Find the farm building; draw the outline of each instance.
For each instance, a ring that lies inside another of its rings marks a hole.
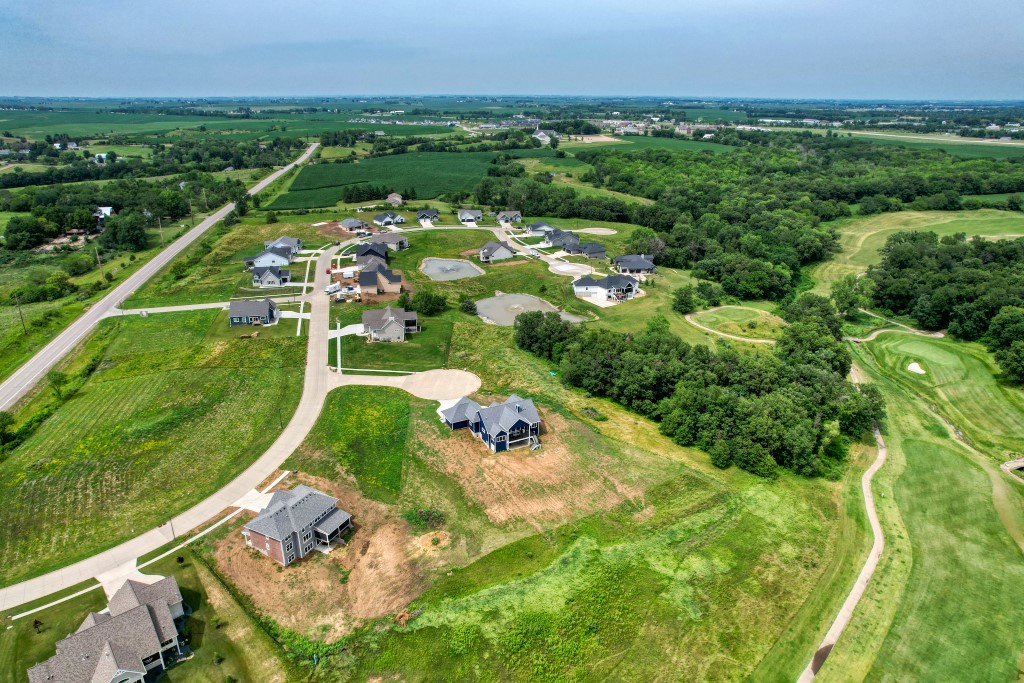
[[[655,270],[655,265],[652,260],[645,255],[625,255],[613,258],[613,264],[618,273],[623,274],[632,274],[653,273]]]
[[[77,630],[56,644],[56,655],[28,669],[28,683],[71,683],[94,682],[140,683],[144,680],[154,680],[186,652],[181,634],[185,619],[185,605],[176,580],[172,577],[166,577],[149,584],[129,579],[111,596],[107,609],[102,612],[90,612]]]
[[[590,242],[586,243],[581,243],[569,244],[564,247],[566,253],[574,255],[581,255],[589,259],[603,259],[607,258],[605,247],[595,242]]]
[[[388,250],[400,251],[408,248],[409,244],[407,237],[398,233],[391,232],[387,233],[383,233],[372,236],[369,241],[370,243],[384,245]]]
[[[515,257],[515,251],[507,242],[501,242],[489,241],[480,249],[479,256],[480,261],[484,263],[488,263],[493,261],[509,259]]]
[[[231,301],[229,305],[229,326],[244,325],[269,325],[277,318],[277,307],[274,301],[268,298],[263,300],[239,300]]]
[[[359,274],[358,282],[362,293],[369,294],[400,293],[402,289],[402,280],[401,276],[383,266],[378,266],[372,269],[364,268]]]
[[[480,210],[472,210],[462,209],[458,211],[458,219],[460,223],[473,223],[481,221],[484,213]]]
[[[255,267],[252,271],[252,285],[255,287],[279,287],[287,284],[290,280],[290,271],[281,269],[276,266],[270,266],[268,267]]]
[[[622,301],[634,298],[639,289],[639,284],[636,279],[628,275],[612,275],[596,280],[587,275],[572,282],[575,295],[582,298],[594,298],[604,301]]]
[[[425,209],[417,212],[417,221],[437,221],[439,218],[439,214],[437,210],[433,209]]]
[[[350,514],[337,507],[337,499],[304,485],[299,485],[290,491],[284,490],[274,492],[267,506],[245,526],[242,532],[247,545],[270,557],[285,567],[315,550],[326,552],[342,541],[342,536],[352,527]]]
[[[441,420],[452,430],[467,428],[495,453],[526,446],[539,447],[540,419],[533,401],[513,394],[503,403],[494,402],[485,408],[468,398],[463,398],[449,408],[440,411]]]
[[[368,310],[363,312],[362,317],[364,332],[371,341],[398,342],[404,342],[407,334],[420,331],[416,312],[406,310],[402,308],[388,306],[383,309]]]
[[[398,224],[404,223],[405,221],[404,217],[397,213],[393,212],[383,212],[385,213],[376,214],[373,218],[373,223],[378,226],[382,227],[386,227]]]

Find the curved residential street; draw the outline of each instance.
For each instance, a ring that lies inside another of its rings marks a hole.
[[[38,383],[42,377],[90,333],[95,326],[124,300],[133,294],[136,290],[235,208],[234,203],[229,203],[212,214],[169,245],[87,310],[0,385],[0,411],[9,409]],[[260,192],[292,168],[306,161],[320,144],[314,142],[293,162],[272,173],[248,190],[250,196]]]

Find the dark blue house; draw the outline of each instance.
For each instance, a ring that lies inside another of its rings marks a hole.
[[[512,395],[503,403],[493,402],[489,407],[482,407],[471,399],[463,398],[451,407],[441,411],[441,419],[452,430],[467,428],[490,448],[491,452],[500,452],[520,447],[539,447],[540,418],[532,400]]]

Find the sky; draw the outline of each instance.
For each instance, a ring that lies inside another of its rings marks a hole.
[[[125,97],[320,96],[409,94],[582,95],[875,99],[1024,99],[1024,1],[1015,0],[515,0],[511,2],[452,0],[39,0],[0,0],[0,95]]]

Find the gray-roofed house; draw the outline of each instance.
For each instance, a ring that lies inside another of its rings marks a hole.
[[[631,299],[635,296],[639,289],[637,280],[629,275],[621,275],[617,274],[604,277],[596,280],[590,276],[585,276],[572,282],[574,293],[579,297],[597,298],[601,300],[621,301]]]
[[[565,245],[564,249],[568,254],[581,255],[589,259],[606,259],[607,255],[605,247],[598,243],[594,242],[589,242],[585,243],[578,243]]]
[[[29,683],[138,683],[144,680],[153,680],[184,653],[180,633],[186,614],[182,596],[174,577],[167,577],[150,584],[129,580],[111,597],[107,610],[100,613],[90,612],[77,631],[56,643],[56,655],[28,669]]]
[[[424,209],[417,212],[417,220],[420,221],[431,221],[431,222],[439,220],[439,212],[435,209]]]
[[[268,298],[263,300],[234,300],[229,303],[229,326],[244,325],[269,325],[277,318],[277,307],[274,301]]]
[[[512,210],[498,211],[496,218],[499,223],[522,222],[522,214],[518,211]]]
[[[293,256],[303,249],[303,243],[301,239],[286,236],[282,236],[274,240],[264,241],[264,249],[269,249],[277,247],[288,249],[291,255]]]
[[[504,242],[489,241],[480,249],[479,258],[482,263],[488,263],[493,261],[509,259],[515,257],[515,251],[508,243]]]
[[[272,558],[282,565],[287,566],[316,550],[326,552],[343,540],[342,536],[352,527],[351,515],[337,507],[337,499],[304,485],[299,485],[291,490],[281,490],[274,492],[265,508],[242,529],[247,545]]]
[[[281,267],[289,265],[293,255],[289,248],[281,246],[266,249],[255,256],[244,259],[245,264],[247,268],[266,267],[276,266]]]
[[[395,193],[390,193],[387,197],[385,201],[389,204],[394,207],[398,207],[404,205],[404,199],[401,194]]]
[[[281,269],[276,266],[268,267],[255,267],[252,271],[252,285],[255,287],[280,287],[286,284],[290,281],[290,271]]]
[[[369,241],[371,243],[384,245],[388,249],[398,251],[407,249],[409,245],[408,238],[404,235],[393,232],[387,232],[378,234],[372,236]]]
[[[371,254],[386,260],[387,259],[388,247],[383,244],[375,242],[366,242],[357,245],[355,253],[357,258],[363,256]]]
[[[448,408],[440,411],[441,420],[452,430],[467,428],[495,453],[527,446],[538,447],[541,421],[533,401],[513,394],[503,403],[492,402],[489,407],[482,407],[470,398],[463,398]]]
[[[579,237],[574,233],[565,231],[558,229],[553,229],[546,233],[542,244],[547,247],[564,247],[579,244]]]
[[[478,222],[482,220],[483,216],[483,212],[480,210],[460,209],[457,214],[459,222],[462,223]]]
[[[407,334],[420,331],[416,312],[406,310],[402,308],[389,306],[383,309],[375,309],[363,311],[362,320],[365,333],[371,341],[396,342],[404,342]]]
[[[405,221],[404,217],[400,214],[393,212],[383,212],[385,213],[376,214],[373,218],[373,223],[378,226],[382,227],[386,227],[398,224],[404,223]]]
[[[527,232],[532,235],[545,235],[557,229],[543,221],[539,221],[537,222],[531,223],[525,226]]]
[[[341,227],[350,232],[354,232],[363,230],[367,230],[370,228],[370,224],[361,220],[353,218],[342,219],[340,223]]]
[[[645,255],[624,255],[613,258],[613,264],[618,273],[623,274],[629,274],[652,273],[655,271],[655,265],[651,259]]]
[[[545,129],[546,130],[536,129],[532,135],[533,138],[538,140],[543,145],[549,144],[553,138],[557,138],[558,134],[557,131]]]
[[[358,281],[360,287],[361,293],[366,294],[400,293],[402,289],[402,279],[400,275],[383,266],[379,266],[373,269],[364,268],[359,274]]]
[[[374,252],[370,252],[361,256],[356,257],[356,265],[359,270],[367,271],[371,271],[387,267],[387,263],[386,259],[381,257]]]

